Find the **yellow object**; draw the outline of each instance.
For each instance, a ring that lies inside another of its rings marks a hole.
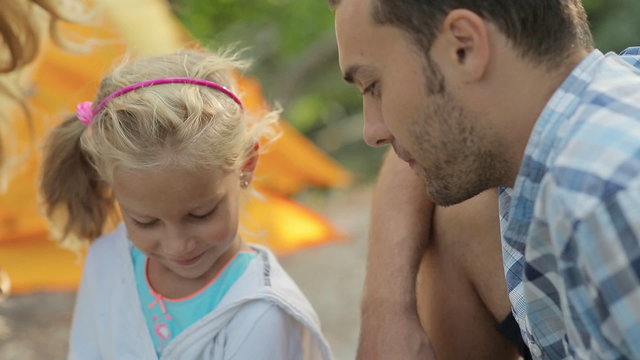
[[[32,74],[33,95],[30,101],[36,125],[36,147],[32,146],[25,123],[16,115],[13,137],[15,147],[30,157],[17,168],[6,194],[0,197],[0,267],[11,279],[13,294],[37,290],[75,289],[80,278],[82,257],[59,247],[48,239],[45,221],[39,216],[36,193],[36,182],[39,166],[39,146],[46,131],[59,122],[64,114],[74,111],[76,103],[93,98],[100,78],[127,53],[135,55],[151,55],[176,51],[195,42],[171,14],[166,3],[159,0],[102,0],[97,2],[103,9],[103,23],[91,26],[72,25],[64,29],[96,42],[91,52],[83,54],[66,52],[48,44]],[[260,159],[254,184],[264,195],[264,199],[252,199],[246,205],[242,213],[244,236],[250,240],[266,244],[279,254],[289,253],[300,248],[320,244],[332,239],[340,239],[345,237],[321,217],[286,197],[307,186],[342,186],[348,183],[350,175],[320,151],[309,141],[282,121],[283,135]],[[247,111],[265,111],[266,107],[258,82],[237,75],[243,102]]]
[[[331,239],[336,240],[346,239],[345,235],[335,230],[325,219],[321,218],[317,214],[284,196],[263,190],[259,190],[264,199],[253,199],[245,206],[241,215],[241,221],[242,227],[241,234],[247,241],[266,245],[273,249],[280,255],[291,253],[300,249],[320,245]]]

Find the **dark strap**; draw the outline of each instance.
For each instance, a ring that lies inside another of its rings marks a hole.
[[[510,341],[517,346],[517,350],[521,357],[525,360],[532,360],[531,354],[528,347],[524,341],[519,327],[511,311],[504,320],[496,325],[496,329],[504,336]]]

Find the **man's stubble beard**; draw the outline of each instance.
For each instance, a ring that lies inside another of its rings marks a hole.
[[[417,152],[414,156],[417,163],[416,173],[426,181],[428,192],[436,204],[443,206],[454,205],[470,198],[485,190],[499,185],[506,169],[506,161],[501,157],[496,149],[500,148],[487,131],[481,131],[478,127],[482,122],[482,116],[467,109],[448,92],[444,84],[444,78],[436,65],[429,60],[430,64],[425,66],[427,95],[430,99],[425,102],[425,107],[415,115],[421,118],[413,120],[414,128],[410,133]]]

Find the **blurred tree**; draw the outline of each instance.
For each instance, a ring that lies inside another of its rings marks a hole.
[[[342,81],[338,66],[332,14],[324,0],[170,0],[176,13],[193,35],[211,48],[234,44],[240,48],[247,48],[246,56],[255,60],[251,74],[261,79],[267,99],[278,102],[284,106],[284,118],[345,166],[354,172],[360,180],[370,181],[375,177],[384,149],[369,149],[361,139],[361,102],[359,93]],[[605,51],[620,51],[628,46],[640,44],[640,0],[583,0],[591,22],[597,47]]]
[[[584,5],[588,13],[592,29],[597,47],[603,51],[612,51],[619,52],[630,46],[640,45],[640,1],[636,0],[583,0]]]

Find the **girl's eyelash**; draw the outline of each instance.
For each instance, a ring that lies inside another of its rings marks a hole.
[[[219,206],[215,206],[212,210],[205,214],[201,215],[189,214],[190,217],[196,220],[203,220],[207,219],[212,216],[218,207]],[[133,221],[136,226],[143,228],[148,228],[152,227],[156,224],[158,220],[154,220],[149,222],[141,222],[137,220],[132,218]]]
[[[217,207],[217,206],[212,209],[212,210],[207,213],[203,215],[197,215],[191,214],[191,217],[199,220],[203,220],[208,218],[216,211]]]
[[[157,221],[158,220],[154,220],[149,222],[141,222],[137,220],[133,219],[134,223],[138,226],[142,228],[149,228],[155,225]]]

